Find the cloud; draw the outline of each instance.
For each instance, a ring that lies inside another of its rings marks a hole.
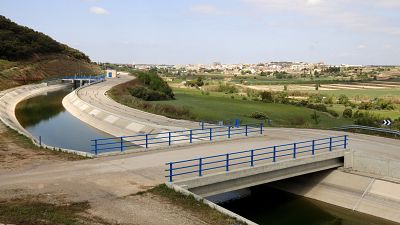
[[[285,12],[293,13],[310,18],[309,24],[317,26],[322,24],[330,26],[334,25],[347,28],[353,31],[370,32],[383,33],[393,35],[400,35],[400,25],[393,23],[394,18],[390,18],[391,13],[372,13],[367,9],[374,8],[380,8],[382,12],[393,10],[400,7],[400,1],[396,0],[381,0],[377,1],[369,0],[337,0],[333,1],[319,0],[240,0],[243,2],[253,6],[258,10],[262,10],[269,13],[269,14]]]
[[[101,15],[106,15],[110,13],[105,9],[100,7],[94,7],[96,6],[92,7],[88,10],[91,12],[91,13]]]
[[[310,5],[317,5],[321,3],[323,1],[319,0],[307,0],[307,4]]]
[[[367,46],[363,44],[361,44],[356,47],[359,49],[365,49]]]
[[[225,14],[222,11],[218,10],[215,6],[206,4],[201,4],[197,5],[193,5],[190,9],[190,11],[201,14],[207,14],[218,15]]]

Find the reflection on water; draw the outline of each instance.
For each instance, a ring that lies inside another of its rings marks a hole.
[[[68,89],[52,92],[25,100],[19,103],[16,108],[16,116],[21,125],[34,136],[37,137],[41,136],[42,142],[48,145],[62,148],[78,150],[88,152],[91,150],[91,144],[90,139],[99,138],[112,137],[84,123],[67,112],[62,105],[62,99],[72,90]]]
[[[392,225],[397,224],[374,217],[362,214],[321,202],[309,199],[272,188],[264,184],[259,186],[250,188],[251,194],[243,198],[234,200],[220,204],[221,206],[230,210],[244,217],[261,225]]]
[[[67,95],[70,90],[66,89],[60,91],[54,92],[50,92],[24,101],[18,104],[16,112],[16,116],[21,125],[25,128],[27,127],[31,127],[36,125],[42,121],[46,121],[62,112],[66,111],[65,110],[61,103],[63,98]]]

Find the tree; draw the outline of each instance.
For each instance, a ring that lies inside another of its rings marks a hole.
[[[315,124],[318,125],[320,122],[320,115],[318,115],[316,110],[315,109],[312,115],[311,114],[311,119],[313,119]]]

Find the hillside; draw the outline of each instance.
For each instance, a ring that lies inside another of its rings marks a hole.
[[[102,72],[97,65],[92,64],[88,56],[78,50],[69,47],[61,43],[42,33],[33,30],[27,27],[21,26],[13,22],[5,17],[0,15],[0,90],[6,89],[14,86],[26,84],[39,81],[48,78],[67,75],[84,74],[98,74]]]

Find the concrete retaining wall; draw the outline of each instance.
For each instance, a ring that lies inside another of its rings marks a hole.
[[[270,184],[273,187],[306,197],[338,206],[346,208],[350,210],[367,214],[393,221],[400,223],[400,184],[359,175],[349,173],[339,170],[321,172],[285,180]]]
[[[355,151],[351,154],[353,154],[352,170],[358,172],[369,174],[384,178],[395,179],[400,181],[400,161],[374,154],[375,155],[366,154],[361,151]],[[400,145],[399,150],[400,152]]]

